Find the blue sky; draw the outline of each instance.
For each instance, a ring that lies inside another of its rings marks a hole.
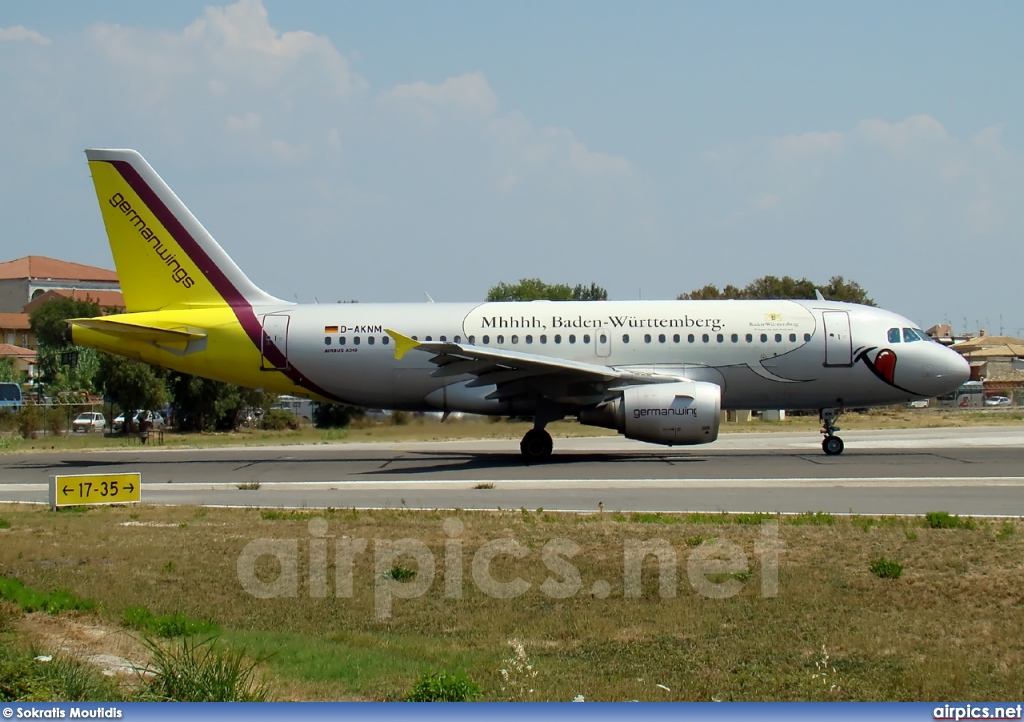
[[[880,304],[926,326],[949,319],[957,328],[1024,335],[1024,157],[1024,51],[1019,41],[1024,5],[1010,2],[733,2],[256,2],[212,6],[197,2],[7,2],[0,5],[0,203],[6,259],[31,253],[112,266],[82,151],[87,146],[133,147],[141,151],[255,282],[283,299],[380,301],[481,299],[492,284],[535,275],[550,282],[601,283],[616,298],[668,298],[708,283],[742,285],[768,272],[826,280],[836,274],[859,281]]]

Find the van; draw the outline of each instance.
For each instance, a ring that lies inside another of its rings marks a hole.
[[[0,382],[0,409],[9,409],[15,411],[19,410],[23,404],[22,392],[20,384],[11,382]]]

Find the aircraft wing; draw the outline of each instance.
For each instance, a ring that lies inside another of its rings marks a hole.
[[[597,364],[553,358],[549,356],[449,342],[423,342],[410,338],[390,329],[384,329],[394,339],[396,346],[395,355],[398,360],[413,349],[433,354],[431,360],[438,368],[433,375],[439,377],[470,375],[476,377],[466,386],[477,387],[493,385],[499,387],[487,398],[506,398],[528,392],[538,392],[548,397],[591,396],[609,389],[636,384],[680,382],[684,377],[633,369],[623,369]],[[578,388],[573,392],[561,392],[555,389],[567,389],[570,385],[594,387],[590,392]]]

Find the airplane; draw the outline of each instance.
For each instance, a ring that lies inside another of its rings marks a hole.
[[[628,438],[668,446],[705,444],[718,438],[721,410],[818,409],[825,455],[839,455],[845,449],[835,421],[844,409],[902,403],[952,392],[971,376],[963,356],[933,341],[905,317],[874,307],[824,300],[773,300],[296,304],[271,296],[252,283],[143,157],[135,150],[87,149],[86,154],[123,293],[127,313],[69,320],[73,342],[188,374],[318,401],[399,410],[533,417],[533,425],[519,445],[526,462],[548,460],[554,447],[547,424],[571,416],[582,424],[614,429]]]

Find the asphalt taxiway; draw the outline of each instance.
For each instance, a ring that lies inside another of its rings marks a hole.
[[[962,428],[843,432],[847,452],[837,457],[824,456],[814,433],[728,433],[709,446],[668,449],[611,437],[556,439],[553,460],[544,464],[524,464],[515,441],[464,441],[392,444],[344,444],[191,450],[151,448],[76,452],[0,455],[0,501],[45,503],[49,477],[56,474],[142,472],[144,503],[276,507],[360,507],[497,509],[542,507],[549,510],[698,511],[826,512],[873,514],[918,514],[941,509],[955,514],[1024,516],[1024,427]]]

